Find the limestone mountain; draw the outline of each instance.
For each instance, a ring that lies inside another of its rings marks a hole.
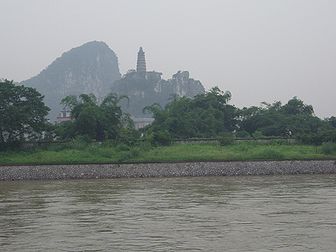
[[[88,94],[93,93],[98,99],[102,99],[107,93],[111,92],[112,83],[121,77],[118,64],[118,59],[116,55],[104,42],[92,41],[70,50],[64,53],[36,76],[21,83],[25,85],[36,88],[41,93],[45,96],[45,104],[51,108],[49,117],[54,120],[63,107],[60,104],[61,99],[68,95],[78,95],[84,93]]]
[[[205,92],[204,88],[200,81],[189,78],[189,72],[185,71],[180,71],[173,75],[171,79],[165,80],[161,78],[162,73],[151,71],[147,71],[146,66],[145,52],[141,46],[138,53],[136,70],[130,70],[119,80],[114,83],[112,89],[113,92],[119,95],[126,95],[129,99],[128,103],[122,103],[122,109],[130,114],[134,117],[151,117],[151,115],[143,113],[143,109],[147,106],[149,106],[155,103],[159,104],[163,107],[175,96],[181,96],[192,97]]]
[[[189,72],[185,71],[180,71],[173,75],[171,79],[165,80],[161,78],[162,73],[151,71],[153,72],[141,72],[133,70],[124,75],[121,79],[115,82],[112,88],[112,91],[120,95],[126,95],[129,99],[129,103],[123,102],[122,104],[122,108],[133,116],[136,117],[150,117],[151,115],[143,113],[143,108],[158,102],[163,108],[174,96],[181,96],[192,97],[205,92],[204,88],[200,81],[189,78]]]
[[[41,93],[45,96],[45,104],[51,108],[49,117],[53,122],[59,113],[63,109],[59,102],[66,96],[71,95],[89,94],[92,93],[101,101],[107,94],[113,92],[119,95],[126,95],[129,99],[129,104],[121,103],[123,110],[135,117],[149,117],[152,115],[142,113],[144,107],[157,103],[164,107],[175,95],[191,97],[204,92],[204,88],[200,81],[190,78],[187,71],[182,72],[180,71],[173,75],[171,79],[165,80],[161,78],[161,73],[153,71],[147,71],[144,50],[140,48],[137,61],[137,70],[131,70],[122,77],[119,71],[118,60],[116,54],[103,42],[93,41],[72,49],[64,53],[36,76],[21,83],[25,85],[36,88]]]

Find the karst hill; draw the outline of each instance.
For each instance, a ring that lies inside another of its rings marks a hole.
[[[134,117],[149,117],[151,116],[142,112],[144,107],[157,103],[164,107],[174,95],[191,97],[204,92],[204,88],[200,81],[190,78],[187,71],[180,71],[173,75],[171,79],[165,80],[161,78],[161,73],[152,71],[147,71],[146,64],[145,54],[142,48],[140,48],[137,59],[137,66],[136,70],[130,70],[122,76],[119,70],[118,59],[115,52],[109,48],[106,43],[97,41],[92,41],[70,50],[64,53],[36,76],[22,82],[24,85],[36,88],[41,93],[45,96],[45,104],[51,108],[49,117],[53,122],[59,113],[64,108],[60,105],[60,101],[67,95],[79,95],[83,93],[87,94],[92,93],[100,100],[110,92],[128,96],[129,100],[128,104],[122,104],[123,109],[130,113]]]

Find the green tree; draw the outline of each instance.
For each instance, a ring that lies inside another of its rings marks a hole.
[[[148,131],[151,132],[167,131],[172,137],[177,138],[204,137],[214,137],[224,132],[231,132],[236,129],[237,117],[237,109],[228,103],[231,98],[231,93],[222,91],[217,87],[215,87],[206,93],[198,95],[193,98],[181,97],[174,97],[174,99],[163,108],[156,104],[145,108],[145,110],[151,112],[155,120]]]
[[[62,99],[61,103],[70,109],[73,120],[73,128],[68,123],[67,127],[60,126],[61,128],[59,132],[63,131],[62,136],[69,136],[73,137],[78,135],[87,136],[98,141],[102,141],[105,139],[117,139],[120,137],[121,129],[127,124],[128,128],[130,120],[127,120],[128,116],[122,113],[119,103],[122,99],[129,99],[125,96],[118,96],[112,93],[107,95],[100,105],[93,94],[82,94],[78,97],[74,96],[68,96]],[[63,132],[67,129],[73,132],[65,132]]]
[[[313,106],[307,105],[301,100],[296,97],[294,97],[283,106],[280,101],[269,104],[264,102],[261,107],[256,107],[244,108],[239,111],[239,129],[244,130],[251,134],[259,130],[264,136],[279,136],[288,137],[301,135],[305,134],[316,133],[322,128],[324,123],[318,117],[314,116]]]
[[[31,139],[41,138],[44,131],[47,129],[48,125],[46,117],[50,109],[43,103],[43,97],[39,92],[32,88],[14,84],[13,81],[3,80],[5,81],[0,81],[0,146],[3,148],[20,143],[26,140]]]
[[[326,119],[326,121],[331,127],[336,128],[336,117],[334,116],[331,117]]]
[[[305,115],[312,116],[314,113],[313,107],[310,105],[308,105],[304,104],[304,102],[296,97],[293,97],[292,99],[288,101],[288,103],[281,107],[281,111],[289,115]]]

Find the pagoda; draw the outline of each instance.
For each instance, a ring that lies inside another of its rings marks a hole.
[[[145,54],[142,47],[141,46],[138,53],[137,62],[137,72],[142,74],[146,74],[146,65]]]

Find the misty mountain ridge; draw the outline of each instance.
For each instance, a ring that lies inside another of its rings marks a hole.
[[[121,75],[119,71],[118,59],[116,55],[104,42],[92,41],[70,50],[64,53],[36,76],[22,82],[22,84],[35,88],[45,96],[45,104],[51,108],[49,116],[53,121],[62,109],[60,102],[66,95],[76,95],[93,93],[98,99],[102,99],[108,93],[111,91],[111,86],[114,81],[120,79]]]
[[[125,95],[129,97],[129,105],[122,104],[123,109],[135,117],[151,117],[142,113],[143,108],[152,104],[157,103],[163,106],[168,103],[173,95],[192,97],[200,93],[204,93],[204,88],[200,81],[191,79],[187,71],[177,73],[171,79],[167,80],[161,79],[161,73],[146,71],[144,54],[143,50],[140,61],[138,53],[138,66],[141,70],[131,70],[122,77],[119,70],[118,59],[114,51],[110,49],[105,42],[92,41],[70,50],[64,53],[50,64],[47,68],[43,70],[37,75],[21,83],[24,85],[35,88],[45,96],[45,104],[51,108],[49,117],[53,122],[59,113],[63,108],[60,102],[65,96],[72,95],[88,94],[92,93],[101,101],[110,91],[119,95]]]
[[[192,97],[205,92],[204,88],[200,81],[189,78],[189,71],[179,71],[173,75],[171,79],[165,80],[161,78],[161,73],[153,71],[147,72],[144,76],[135,71],[130,71],[121,78],[121,79],[114,82],[112,89],[114,93],[121,95],[125,95],[129,98],[129,102],[122,101],[121,105],[123,110],[136,117],[151,117],[150,114],[143,113],[143,108],[155,103],[159,104],[163,107],[176,96],[181,96]]]

